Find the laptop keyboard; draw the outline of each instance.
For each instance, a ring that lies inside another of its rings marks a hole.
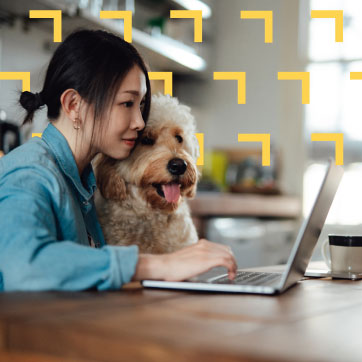
[[[212,283],[215,284],[228,284],[249,285],[268,285],[280,279],[282,274],[278,273],[273,273],[251,272],[238,272],[234,280],[230,280],[227,276],[213,280]]]

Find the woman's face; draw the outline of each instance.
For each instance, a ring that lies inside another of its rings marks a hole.
[[[115,159],[123,159],[127,157],[134,146],[138,135],[138,131],[142,130],[145,125],[142,115],[142,111],[143,101],[147,91],[145,75],[138,66],[134,66],[125,77],[120,86],[115,96],[113,104],[111,104],[109,112],[109,122],[105,120],[106,127],[102,131],[101,138],[95,135],[95,138],[99,140],[94,145],[97,151],[102,153]],[[96,126],[94,131],[97,132]]]

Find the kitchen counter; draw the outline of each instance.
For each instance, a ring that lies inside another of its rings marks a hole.
[[[288,218],[295,219],[301,216],[302,210],[302,204],[300,198],[295,196],[277,195],[267,195],[243,194],[227,193],[205,192],[199,192],[194,200],[188,200],[190,207],[194,222],[200,237],[205,237],[205,223],[209,217],[258,217],[281,218]]]

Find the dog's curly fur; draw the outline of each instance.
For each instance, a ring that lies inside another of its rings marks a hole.
[[[195,134],[195,122],[189,107],[180,104],[176,98],[157,94],[152,97],[152,105],[148,122],[135,148],[127,159],[119,161],[102,155],[96,161],[95,168],[99,192],[96,192],[95,200],[97,212],[107,243],[113,245],[138,245],[140,252],[147,253],[167,253],[177,250],[198,240],[197,233],[192,221],[187,203],[185,199],[194,197],[199,174],[196,165],[198,154],[198,144]],[[185,161],[186,169],[184,173],[179,175],[172,174],[167,166],[172,159],[180,159]],[[178,200],[167,201],[164,193],[165,189],[163,185],[173,185],[171,196],[178,193],[175,184],[179,184],[180,192]]]

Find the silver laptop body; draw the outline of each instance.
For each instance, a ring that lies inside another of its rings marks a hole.
[[[221,275],[205,280],[198,280],[197,277],[187,281],[179,282],[173,282],[150,280],[141,281],[144,287],[174,289],[239,293],[272,294],[282,293],[303,278],[309,262],[325,221],[344,172],[342,166],[336,166],[333,160],[331,160],[313,207],[308,217],[304,222],[301,227],[290,255],[286,268],[283,273],[269,273],[253,271],[238,270],[237,277],[239,280],[230,281],[226,274]]]

